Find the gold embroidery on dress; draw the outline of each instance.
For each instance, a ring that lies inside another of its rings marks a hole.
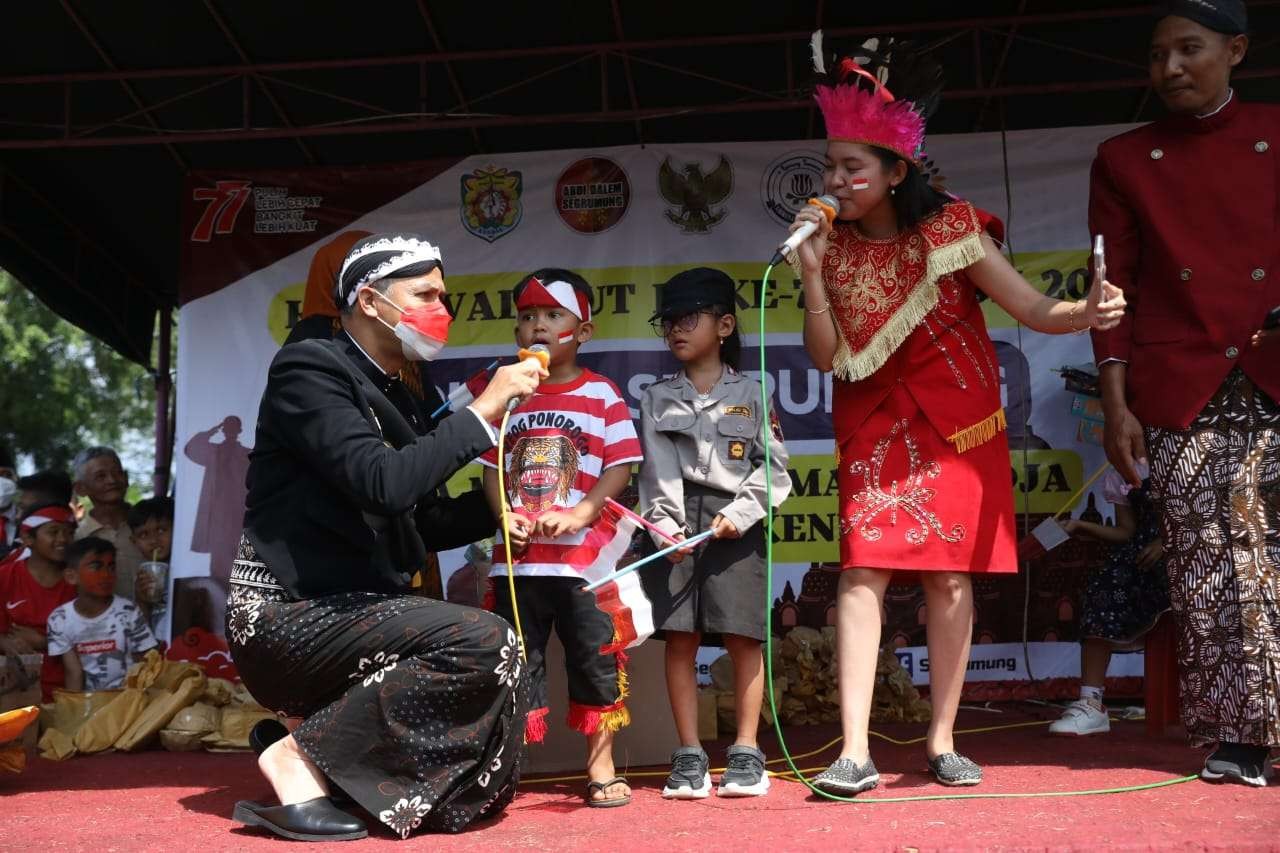
[[[832,237],[823,261],[823,282],[837,327],[839,341],[833,361],[833,372],[848,382],[866,378],[880,368],[940,301],[940,280],[984,258],[980,224],[974,208],[966,202],[954,202],[946,205],[910,231],[891,240],[879,241],[865,239],[849,228],[840,228]]]
[[[960,305],[965,296],[952,274],[939,279],[939,302],[930,316],[943,327],[943,331],[954,336],[973,367],[981,385],[985,388],[990,387],[992,382],[998,381],[998,372],[991,358],[990,351],[983,344],[988,336],[980,333],[959,311]],[[982,354],[987,370],[983,370],[972,351],[976,347]],[[974,343],[973,348],[956,327],[960,327],[968,332]]]
[[[949,531],[944,530],[942,521],[927,506],[936,494],[936,490],[924,484],[927,479],[937,479],[941,473],[940,465],[934,460],[921,463],[918,444],[908,430],[908,420],[900,419],[894,425],[889,434],[876,443],[870,460],[857,460],[850,464],[849,472],[863,476],[864,486],[851,497],[853,501],[864,506],[855,512],[841,519],[841,534],[848,535],[855,530],[865,541],[874,542],[882,539],[883,531],[874,522],[887,511],[889,527],[896,526],[899,510],[920,526],[909,528],[903,536],[910,545],[922,546],[933,532],[945,542],[960,542],[965,536],[964,526],[959,523],[952,525]],[[900,433],[908,458],[908,475],[902,483],[894,479],[885,490],[882,482],[883,466],[891,446]]]

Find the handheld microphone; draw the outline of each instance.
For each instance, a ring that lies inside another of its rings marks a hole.
[[[770,265],[777,265],[784,260],[785,255],[794,251],[817,230],[818,224],[814,222],[806,222],[779,245],[777,250],[771,260]],[[834,221],[839,205],[839,201],[831,195],[824,195],[809,199],[807,203],[816,206],[826,217],[829,223]]]
[[[519,349],[517,355],[518,362],[523,363],[528,359],[532,359],[538,362],[544,370],[549,369],[550,353],[549,349],[545,344],[535,343],[529,347]],[[521,404],[522,397],[512,397],[507,406],[507,411],[512,412]]]

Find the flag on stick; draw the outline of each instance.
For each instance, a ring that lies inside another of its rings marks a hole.
[[[478,371],[453,390],[439,407],[430,415],[433,420],[446,411],[456,412],[468,405],[484,390],[501,360],[495,358],[489,365]]]
[[[1058,521],[1111,465],[1105,462],[1062,506],[1052,517],[1044,520],[1034,528],[1017,544],[1017,555],[1020,561],[1028,561],[1038,559],[1071,538]]]

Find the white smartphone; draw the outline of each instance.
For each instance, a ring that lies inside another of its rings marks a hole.
[[[1093,276],[1096,281],[1106,281],[1106,267],[1104,243],[1103,235],[1099,234],[1094,237],[1092,253],[1093,267]]]

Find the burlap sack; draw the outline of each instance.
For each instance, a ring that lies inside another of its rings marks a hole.
[[[52,692],[54,700],[46,729],[56,729],[69,739],[74,738],[78,731],[93,715],[113,702],[120,696],[122,691],[118,690],[86,692],[79,692],[56,689]]]
[[[230,705],[222,709],[219,730],[206,735],[202,740],[207,750],[240,750],[249,748],[248,737],[249,731],[261,720],[276,717],[270,712],[259,708]]]
[[[221,712],[219,708],[202,701],[193,704],[179,711],[165,728],[165,730],[184,733],[194,733],[202,736],[219,729],[221,716]]]
[[[172,692],[180,682],[188,678],[204,677],[203,671],[196,664],[186,661],[175,661],[165,660],[156,649],[151,649],[145,655],[143,660],[131,667],[126,678],[126,687],[145,689],[154,687]]]
[[[228,680],[219,678],[209,678],[207,682],[200,701],[216,707],[220,707],[228,704],[232,701],[235,694],[235,685]]]
[[[179,711],[159,734],[161,745],[168,751],[191,751],[203,748],[202,737],[219,729],[221,714],[220,709],[204,702],[198,702]]]
[[[48,728],[41,737],[38,745],[41,757],[56,761],[64,760],[74,756],[76,752],[72,739],[61,730],[56,728]]]
[[[158,691],[159,695],[152,697],[145,709],[114,744],[115,748],[125,751],[133,751],[143,746],[173,719],[176,714],[194,702],[205,688],[205,676],[201,673],[196,677],[188,677],[179,682],[173,691]]]
[[[73,739],[73,744],[79,752],[86,753],[100,752],[112,747],[145,710],[148,700],[146,693],[142,690],[132,688],[123,690],[116,699],[93,715],[76,733]]]
[[[145,653],[143,660],[131,666],[127,672],[125,686],[129,688],[136,688],[145,689],[154,685],[164,665],[164,660],[158,649],[153,648]]]

